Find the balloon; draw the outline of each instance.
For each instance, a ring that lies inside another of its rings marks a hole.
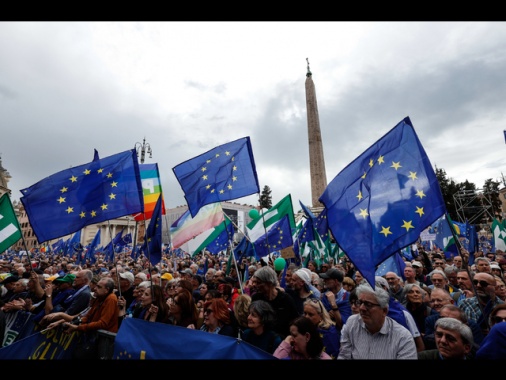
[[[280,271],[284,270],[286,263],[285,259],[281,257],[279,257],[275,259],[274,264],[274,268],[276,271]]]
[[[249,217],[254,220],[258,218],[259,217],[259,213],[257,209],[251,209],[248,214],[249,214]]]

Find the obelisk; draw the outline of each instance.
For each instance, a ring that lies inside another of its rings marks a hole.
[[[310,162],[311,193],[312,201],[312,207],[319,210],[324,207],[319,198],[323,193],[327,186],[324,156],[322,142],[317,103],[314,83],[312,79],[312,74],[310,70],[308,58],[306,58],[307,62],[307,71],[305,84],[306,96],[306,102],[308,129],[309,156]]]

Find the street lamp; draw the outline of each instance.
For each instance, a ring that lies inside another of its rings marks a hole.
[[[152,151],[149,143],[145,143],[145,137],[142,144],[138,142],[135,143],[134,148],[135,150],[136,148],[137,157],[139,157],[139,149],[141,153],[140,163],[143,164],[144,162],[146,152],[149,153],[149,158],[152,158]]]

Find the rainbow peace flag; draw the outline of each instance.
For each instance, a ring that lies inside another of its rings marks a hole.
[[[160,181],[159,172],[157,163],[152,164],[139,164],[140,174],[142,185],[144,201],[144,214],[142,213],[133,214],[136,221],[141,221],[145,219],[147,220],[151,218],[158,198],[162,192],[162,189]],[[162,200],[162,214],[166,215],[165,208],[163,197]]]

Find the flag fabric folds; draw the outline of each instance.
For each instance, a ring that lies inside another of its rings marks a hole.
[[[22,238],[21,229],[10,199],[8,193],[4,193],[0,198],[0,253],[3,252]]]
[[[90,245],[86,254],[86,259],[89,259],[91,264],[94,264],[96,261],[95,252],[101,242],[101,231],[102,230],[98,229]]]
[[[162,194],[160,194],[154,209],[153,214],[148,227],[146,231],[144,246],[147,247],[147,252],[150,262],[154,265],[158,264],[161,260],[162,246],[162,202],[163,198]]]
[[[228,218],[225,218],[225,220],[215,227],[213,228],[211,232],[207,237],[192,253],[196,254],[205,249],[212,253],[216,255],[220,252],[226,250],[230,243],[233,239],[234,235],[234,229],[232,224]]]
[[[437,178],[408,116],[391,130],[341,171],[329,184],[319,199],[325,206],[330,230],[339,245],[368,282],[373,286],[376,266],[402,248],[416,241],[423,230],[446,212],[445,206]]]
[[[197,214],[200,208],[208,204],[240,198],[260,191],[251,144],[249,137],[245,137],[217,147],[174,167],[173,171],[185,195],[190,212],[193,217]]]
[[[241,262],[243,258],[248,257],[256,257],[255,250],[253,243],[249,241],[247,237],[245,235],[234,249],[234,253],[236,260],[236,262]]]
[[[290,224],[289,216],[285,215],[282,219],[277,222],[270,228],[268,232],[253,242],[257,259],[259,260],[263,257],[268,255],[274,251],[278,251],[282,249],[293,245],[293,242]]]
[[[400,253],[396,252],[380,264],[377,268],[375,274],[377,276],[384,276],[388,272],[393,272],[397,274],[401,278],[405,281],[404,273],[404,269],[406,265]]]
[[[219,202],[206,205],[205,204],[193,218],[189,210],[184,213],[174,222],[170,228],[172,247],[175,249],[180,247],[189,240],[206,231],[213,228],[221,223],[224,219],[223,210],[221,205]]]
[[[71,257],[74,253],[76,251],[80,248],[81,242],[82,230],[78,230],[80,231],[75,232],[73,236],[67,240],[67,242],[65,250],[65,255]]]
[[[500,222],[496,219],[494,219],[491,228],[493,236],[493,240],[494,246],[496,251],[499,250],[506,252],[506,230],[502,223]]]
[[[118,232],[112,240],[108,243],[104,249],[105,260],[108,261],[112,261],[114,257],[115,249],[116,247],[119,243],[121,241],[124,230],[124,227],[122,230]]]
[[[162,191],[158,165],[159,164],[155,163],[153,164],[139,164],[140,175],[142,186],[144,205],[144,213],[138,213],[134,215],[134,220],[138,222],[145,219],[147,220],[151,219],[157,200]],[[164,201],[162,198],[162,215],[166,214]]]
[[[21,201],[27,213],[31,225],[39,243],[70,234],[81,229],[87,225],[94,224],[139,212],[143,212],[144,203],[138,164],[135,150],[132,149],[103,159],[96,159],[89,163],[58,172],[38,182],[30,187],[21,190],[22,194]]]
[[[155,323],[136,318],[125,318],[122,323],[115,339],[113,359],[126,360],[211,360],[215,359],[236,360],[242,359],[247,360],[277,360],[274,356],[242,340],[224,335],[210,333],[198,330],[185,328],[164,323]]]
[[[274,224],[282,219],[286,214],[288,216],[290,227],[294,232],[296,228],[292,201],[290,193],[288,194],[275,205],[266,211],[260,214],[259,217],[247,224],[247,235],[252,242],[256,241],[260,237],[266,234],[266,231],[273,227]]]
[[[453,234],[451,225],[452,221],[447,219],[446,215],[444,215],[436,221],[433,225],[434,229],[436,232],[436,238],[434,242],[437,247],[443,251],[446,258],[450,257],[455,256],[460,254]]]

